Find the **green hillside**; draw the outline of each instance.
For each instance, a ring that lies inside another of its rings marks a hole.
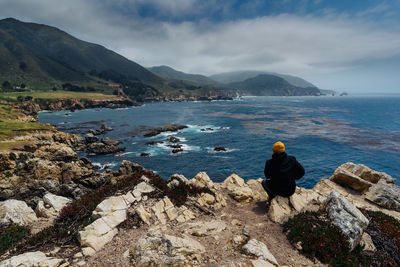
[[[218,82],[215,81],[205,76],[197,74],[189,74],[179,71],[176,70],[168,66],[162,65],[164,66],[156,66],[148,68],[149,70],[163,78],[170,79],[180,80],[183,81],[197,85],[218,85]]]
[[[276,76],[282,78],[292,85],[305,88],[308,87],[316,87],[316,86],[305,80],[299,77],[290,75],[261,71],[237,71],[233,72],[229,72],[217,74],[209,76],[209,78],[221,83],[230,83],[239,82],[243,81],[247,79],[253,78],[261,74],[267,74]]]
[[[66,82],[76,83],[80,85],[100,84],[105,80],[114,80],[116,76],[129,80],[155,84],[161,84],[163,80],[159,77],[138,64],[125,58],[118,54],[99,45],[80,40],[56,28],[39,24],[22,22],[11,18],[0,20],[0,87],[7,80],[13,85],[24,84],[31,87],[49,87],[58,86]]]
[[[238,90],[241,94],[245,95],[262,96],[292,96],[315,95],[320,95],[319,89],[315,87],[300,87],[292,85],[282,78],[274,75],[265,74],[261,74],[255,77],[247,79],[243,81],[231,83],[227,85],[230,89],[234,89]]]

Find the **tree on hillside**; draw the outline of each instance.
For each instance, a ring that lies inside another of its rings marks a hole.
[[[12,89],[12,86],[10,82],[8,81],[4,81],[2,85],[3,90],[8,90]]]

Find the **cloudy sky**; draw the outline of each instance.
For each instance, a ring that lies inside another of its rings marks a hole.
[[[308,80],[321,88],[352,92],[367,92],[400,93],[400,0],[263,0],[244,1],[234,0],[64,0],[0,0],[0,18],[13,17],[21,20],[46,24],[57,27],[81,39],[103,45],[144,66],[167,65],[181,71],[208,75],[223,72],[239,70],[262,70],[297,75]]]

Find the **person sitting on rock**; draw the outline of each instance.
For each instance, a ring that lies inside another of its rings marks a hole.
[[[301,164],[298,162],[294,156],[290,156],[286,154],[284,144],[279,141],[274,144],[272,149],[273,153],[272,158],[266,161],[264,172],[266,179],[262,181],[262,185],[269,196],[269,202],[277,195],[285,197],[289,197],[294,194],[296,187],[296,181],[304,176],[305,171]]]

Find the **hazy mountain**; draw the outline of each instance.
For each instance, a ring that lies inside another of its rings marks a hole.
[[[149,70],[163,78],[170,79],[180,80],[188,82],[199,85],[214,85],[218,84],[217,82],[205,76],[197,74],[190,74],[179,71],[176,70],[168,66],[162,65],[164,66],[156,66],[148,68]]]
[[[295,86],[307,88],[305,87],[316,87],[316,86],[305,80],[299,77],[290,75],[261,71],[236,71],[234,72],[230,72],[217,74],[209,76],[209,78],[210,78],[221,83],[230,83],[243,81],[250,78],[253,78],[261,74],[267,74],[277,76],[284,79],[285,80],[289,83]]]
[[[243,81],[235,82],[228,84],[227,87],[231,89],[235,89],[239,91],[242,95],[265,96],[291,96],[314,95],[320,95],[319,89],[315,87],[303,87],[295,86],[291,84],[284,79],[280,77],[274,75],[266,74],[260,74],[255,77],[250,78]]]
[[[11,18],[0,20],[0,83],[3,80],[8,80],[13,83],[22,82],[33,85],[52,84],[58,84],[66,82],[71,82],[86,83],[96,81],[99,77],[107,79],[117,77],[127,80],[149,83],[161,83],[162,79],[138,64],[102,46],[80,40],[56,28],[40,24],[22,22]]]

